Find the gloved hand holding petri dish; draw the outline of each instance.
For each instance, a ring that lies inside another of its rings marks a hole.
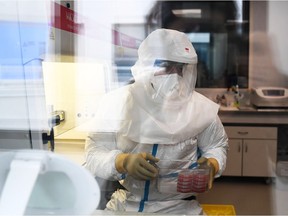
[[[197,161],[198,165],[198,168],[207,169],[209,170],[209,183],[208,185],[210,190],[212,188],[215,175],[218,171],[217,163],[218,165],[217,161],[214,160],[216,159],[209,158],[209,159],[204,157],[200,157]]]

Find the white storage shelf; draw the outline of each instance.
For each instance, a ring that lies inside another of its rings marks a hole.
[[[226,169],[223,174],[227,176],[239,176],[262,177],[275,177],[277,154],[277,127],[260,127],[240,126],[224,126],[229,139],[229,149],[228,153]]]

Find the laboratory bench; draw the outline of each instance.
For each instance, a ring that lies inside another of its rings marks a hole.
[[[73,128],[55,137],[55,153],[56,153],[60,154],[69,159],[70,159],[80,165],[83,165],[85,162],[85,157],[84,153],[85,149],[85,140],[88,134],[78,130],[76,129],[78,128]]]
[[[226,168],[223,174],[225,176],[269,177],[276,177],[277,163],[279,161],[284,161],[288,160],[288,148],[287,144],[288,136],[288,109],[256,109],[252,107],[236,108],[232,108],[220,107],[219,116],[223,124],[229,140],[229,148]]]
[[[227,124],[260,124],[283,125],[288,124],[288,109],[257,109],[253,107],[238,107],[240,108],[232,107],[220,107],[219,113],[218,113],[221,120],[224,125]]]

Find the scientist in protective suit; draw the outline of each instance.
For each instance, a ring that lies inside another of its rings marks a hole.
[[[228,147],[227,137],[222,124],[217,114],[220,106],[195,91],[195,86],[197,74],[197,56],[191,43],[185,34],[174,30],[164,29],[158,29],[151,33],[141,44],[138,50],[138,60],[131,70],[135,81],[134,83],[110,92],[105,96],[99,108],[86,143],[86,166],[94,175],[108,180],[119,181],[123,188],[114,192],[106,206],[106,210],[123,211],[184,214],[202,214],[202,209],[195,198],[195,194],[178,192],[173,189],[178,179],[168,177],[162,182],[171,183],[171,189],[160,190],[161,186],[161,168],[160,163],[165,164],[165,168],[175,167],[177,161],[181,161],[181,167],[176,167],[176,172],[190,167],[194,164],[208,167],[210,171],[209,189],[211,188],[214,177],[220,176],[226,166],[226,155]]]

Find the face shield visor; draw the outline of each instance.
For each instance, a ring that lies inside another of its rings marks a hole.
[[[186,100],[190,98],[194,90],[197,77],[196,64],[192,64],[176,62],[165,60],[156,60],[154,64],[154,72],[150,79],[151,83],[152,91],[152,99],[159,101],[165,100],[170,101],[182,101]]]
[[[157,29],[149,35],[147,37],[140,45],[138,51],[138,59],[134,66],[131,69],[135,82],[139,84],[139,86],[144,86],[147,93],[154,101],[166,102],[175,101],[183,102],[183,100],[189,99],[192,94],[195,87],[197,72],[196,66],[197,64],[197,55],[188,37],[183,33],[175,30],[165,29]]]

